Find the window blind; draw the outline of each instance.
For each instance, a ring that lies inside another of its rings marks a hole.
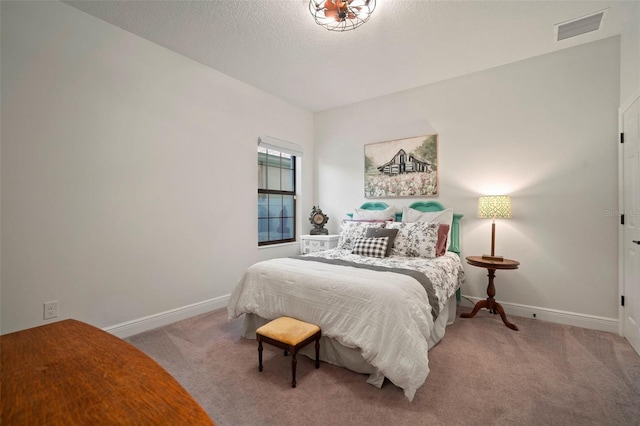
[[[303,149],[301,145],[274,138],[267,136],[260,136],[258,139],[258,146],[265,148],[296,156],[297,157],[302,157],[303,153]]]

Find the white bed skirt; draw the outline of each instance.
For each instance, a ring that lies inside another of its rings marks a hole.
[[[382,386],[385,377],[380,371],[366,361],[362,356],[359,348],[352,348],[344,346],[334,339],[323,336],[320,341],[320,359],[325,362],[344,367],[355,372],[370,375],[367,382],[379,388]],[[434,327],[428,340],[428,346],[429,350],[435,346],[444,336],[446,327],[454,322],[456,317],[456,309],[457,303],[455,293],[447,302],[435,322]],[[270,321],[254,314],[246,313],[244,320],[243,337],[251,339],[256,339],[255,330]],[[312,359],[315,359],[315,349],[310,345],[298,352]]]

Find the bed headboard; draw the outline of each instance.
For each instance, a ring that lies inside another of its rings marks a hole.
[[[451,231],[451,241],[448,251],[454,252],[460,255],[460,220],[464,215],[454,213]],[[436,201],[416,201],[408,207],[423,212],[435,212],[444,210],[445,208],[442,204]],[[383,202],[367,202],[360,206],[361,209],[372,210],[384,210],[390,206]],[[396,221],[402,221],[402,212],[396,212],[395,217]],[[353,213],[346,214],[351,218],[353,217]]]

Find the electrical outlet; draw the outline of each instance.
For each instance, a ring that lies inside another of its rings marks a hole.
[[[53,318],[58,317],[58,301],[52,301],[48,302],[44,302],[44,320]]]

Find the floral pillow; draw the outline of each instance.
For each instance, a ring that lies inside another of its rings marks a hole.
[[[438,230],[439,224],[430,222],[394,222],[386,225],[386,229],[398,229],[398,231],[392,251],[393,255],[412,257],[419,257],[432,258],[436,257],[436,247],[438,240]]]
[[[447,236],[446,250],[449,249],[451,237],[451,230],[453,219],[453,209],[449,208],[441,211],[431,212],[423,212],[407,207],[403,207],[402,214],[402,222],[432,222],[449,225],[449,230]]]
[[[337,247],[339,249],[347,249],[352,250],[356,239],[365,237],[368,228],[383,228],[386,222],[362,222],[346,220],[342,222],[340,234]]]

